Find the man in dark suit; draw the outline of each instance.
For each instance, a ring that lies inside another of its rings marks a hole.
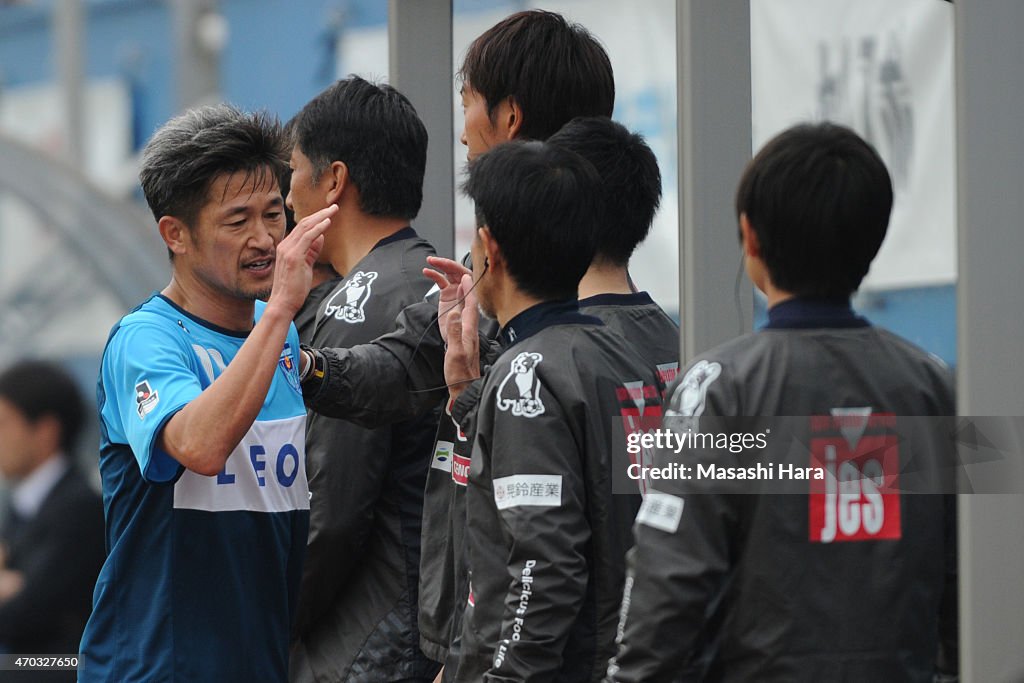
[[[9,486],[8,510],[0,534],[0,651],[12,654],[38,654],[67,655],[77,653],[82,630],[90,611],[92,590],[105,553],[102,501],[74,466],[70,457],[83,420],[82,399],[74,381],[61,369],[47,362],[21,361],[0,374],[0,473]],[[73,669],[51,680],[75,680]]]

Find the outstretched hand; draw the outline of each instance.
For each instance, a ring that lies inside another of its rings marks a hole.
[[[277,245],[273,288],[268,304],[282,307],[292,318],[304,303],[312,284],[312,268],[318,257],[324,242],[324,235],[339,207],[333,204],[301,220],[292,231]]]
[[[480,377],[479,339],[478,330],[479,314],[476,297],[472,290],[473,286],[472,275],[462,275],[460,284],[456,285],[453,308],[448,312],[444,321],[439,321],[442,331],[446,332],[447,344],[444,363],[444,372],[450,395],[453,400],[461,393],[472,380]]]
[[[448,344],[446,318],[448,313],[452,310],[459,298],[458,290],[463,276],[471,274],[470,270],[457,261],[441,257],[431,256],[426,259],[431,268],[424,268],[423,273],[439,287],[438,324],[443,341]]]

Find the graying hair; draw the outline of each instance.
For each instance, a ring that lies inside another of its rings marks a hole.
[[[139,177],[146,200],[157,222],[163,216],[175,216],[191,227],[208,197],[209,187],[221,175],[242,172],[252,175],[269,170],[278,182],[287,168],[288,146],[278,120],[264,112],[246,113],[226,103],[192,109],[173,118],[156,131],[144,149]]]

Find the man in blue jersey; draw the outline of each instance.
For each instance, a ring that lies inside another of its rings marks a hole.
[[[286,164],[286,146],[278,123],[222,105],[192,110],[168,122],[152,137],[143,154],[140,182],[171,258],[172,281],[115,325],[103,355],[98,391],[101,428],[100,467],[104,494],[108,556],[96,585],[92,613],[81,642],[80,682],[283,681],[287,675],[287,647],[308,528],[308,492],[304,467],[305,412],[299,388],[301,373],[297,334],[291,322],[310,287],[311,271],[336,205],[310,215],[285,239],[284,205],[277,181]]]

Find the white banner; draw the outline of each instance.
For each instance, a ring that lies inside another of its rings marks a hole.
[[[892,174],[896,195],[888,236],[863,286],[866,290],[956,282],[956,173],[953,63],[953,7],[943,0],[752,0],[751,5],[752,114],[754,151],[780,131],[800,121],[832,120],[855,129],[879,151]]]

